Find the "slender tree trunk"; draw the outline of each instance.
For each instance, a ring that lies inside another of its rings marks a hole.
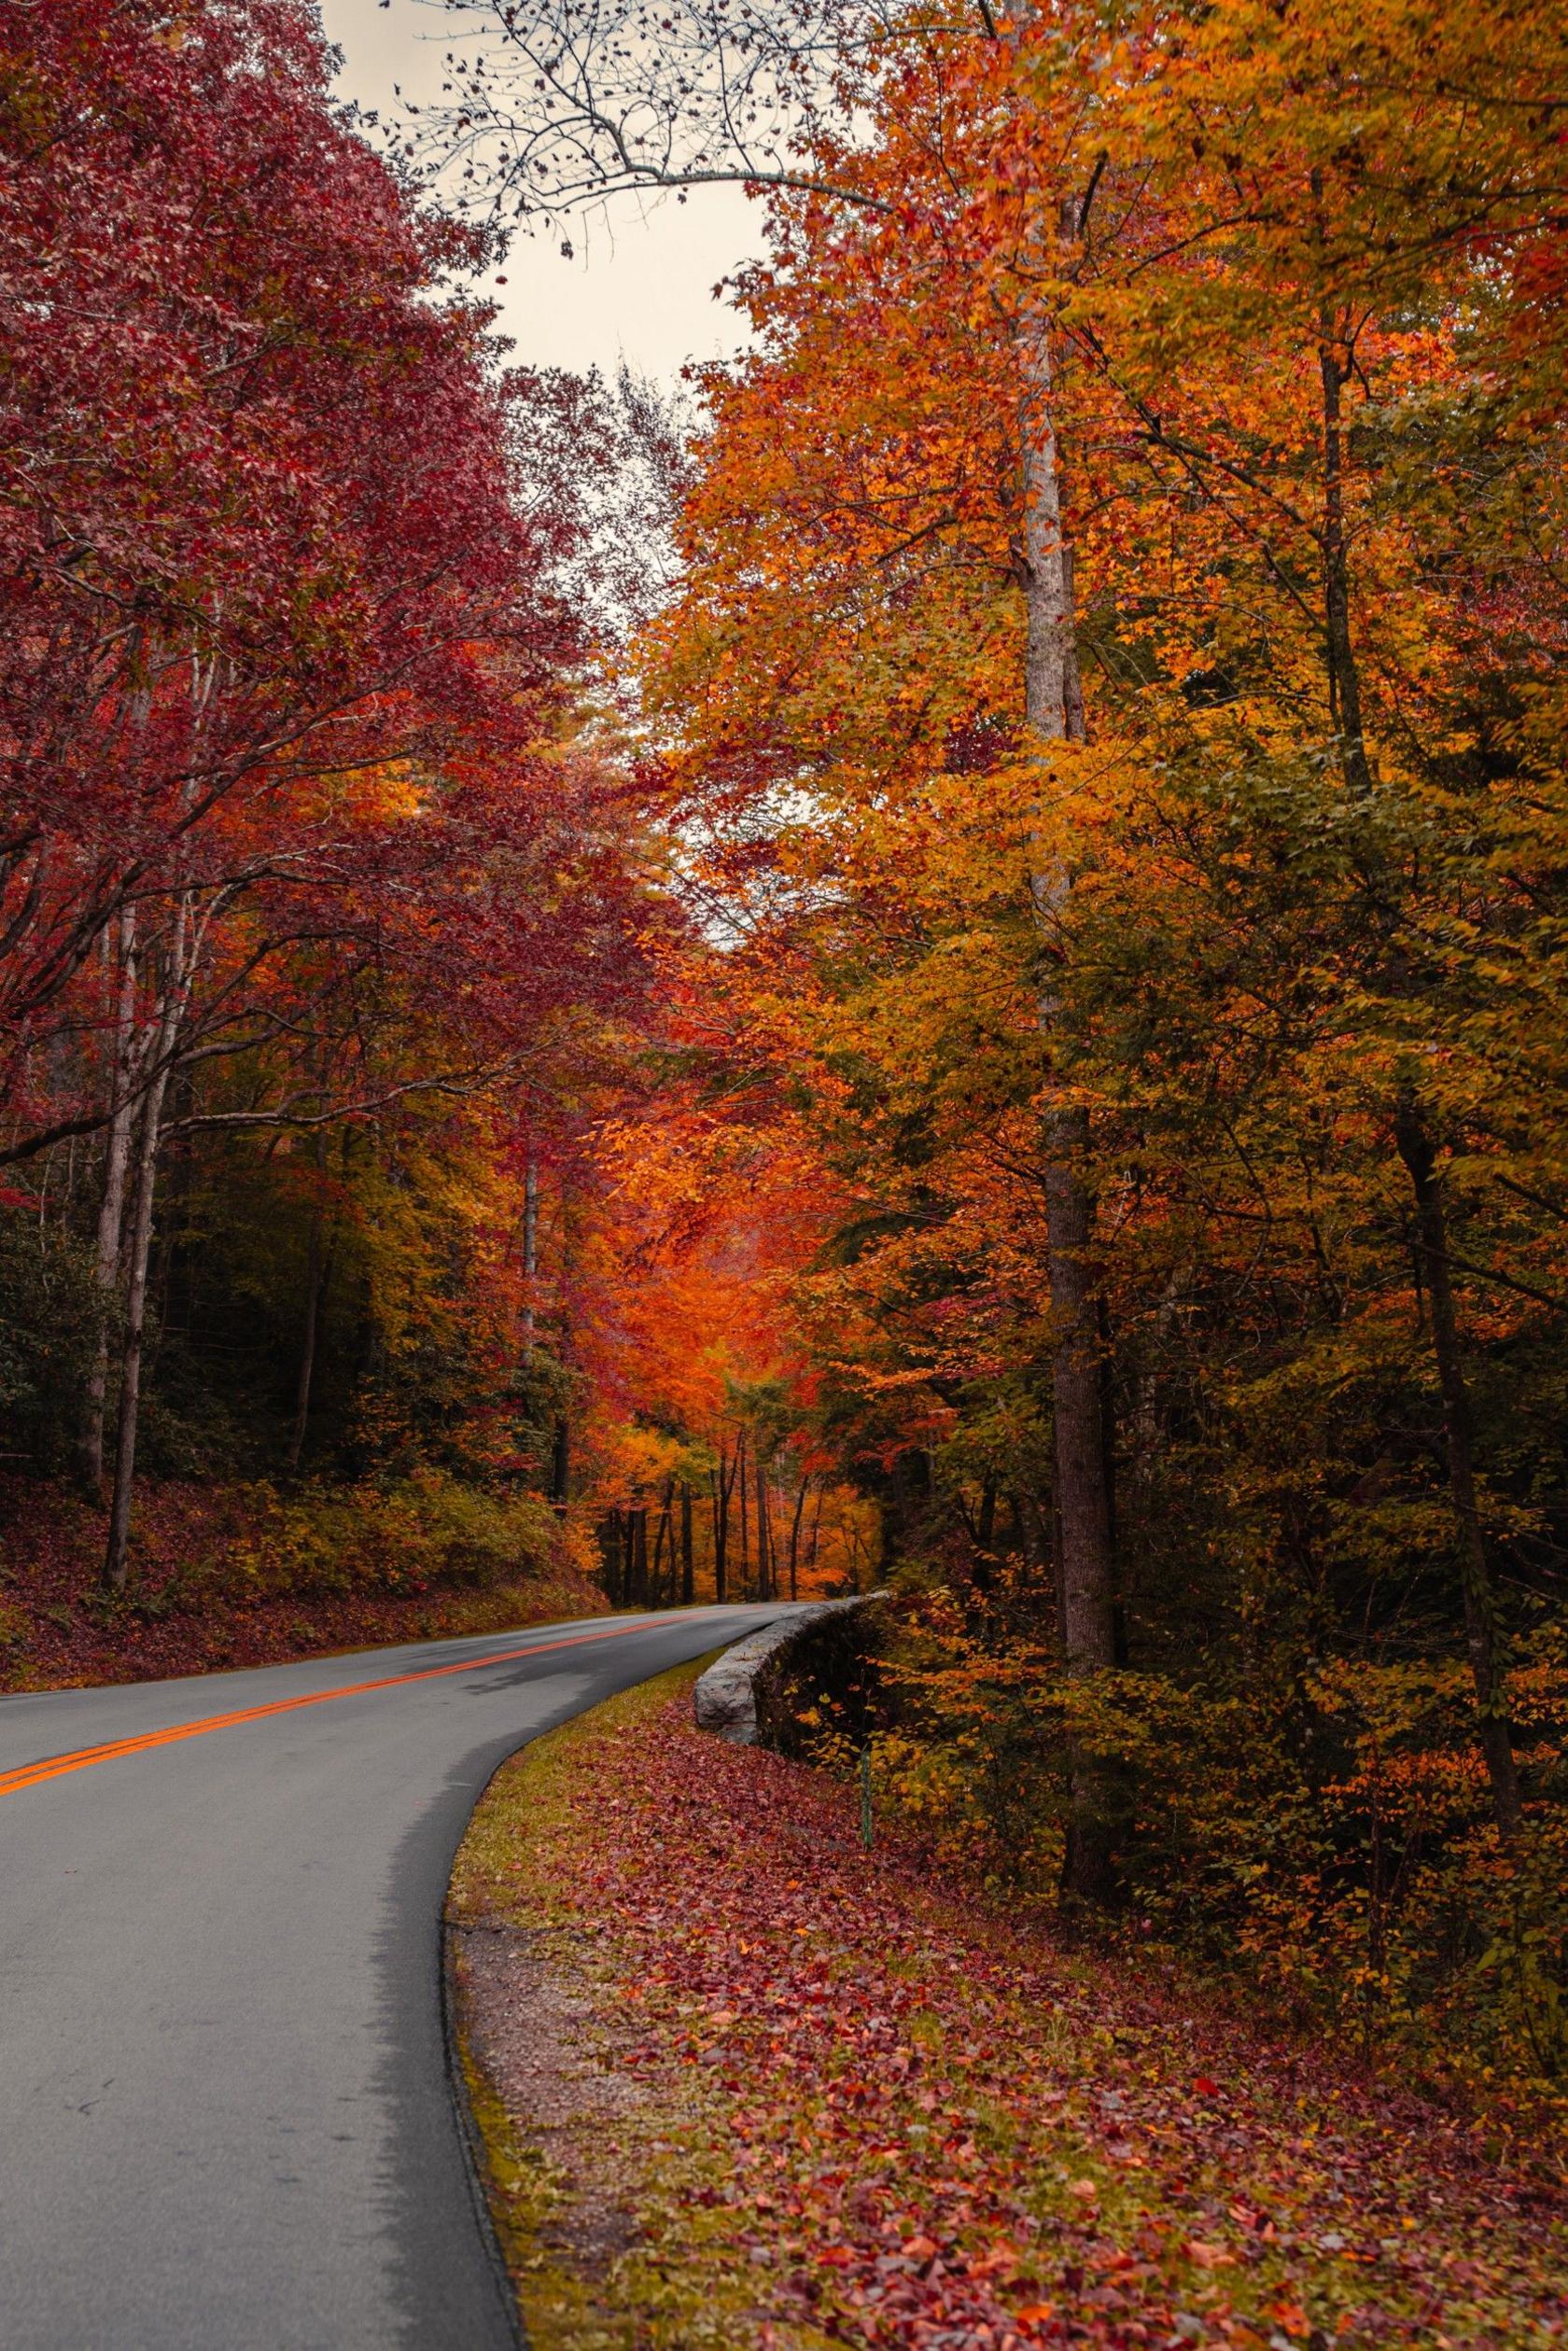
[[[682,1606],[693,1606],[694,1599],[693,1502],[690,1487],[682,1482],[680,1492],[680,1598]]]
[[[192,911],[188,898],[178,901],[166,952],[161,1009],[150,1047],[152,1075],[142,1103],[134,1201],[129,1239],[125,1322],[121,1350],[114,1482],[102,1580],[105,1588],[119,1594],[126,1586],[133,1488],[153,1209],[163,1105],[170,1079],[173,1057],[191,983],[198,949],[192,939]]]
[[[1322,398],[1323,517],[1321,541],[1323,579],[1324,638],[1330,712],[1343,775],[1350,790],[1362,798],[1371,791],[1371,778],[1365,746],[1359,673],[1351,637],[1349,555],[1345,494],[1343,391],[1351,371],[1351,352],[1344,335],[1337,330],[1331,303],[1321,301],[1316,322]],[[1315,166],[1309,176],[1313,206],[1313,236],[1325,272],[1323,175]]]
[[[308,1427],[322,1284],[323,1250],[320,1209],[313,1209],[309,1237],[303,1324],[296,1390],[295,1409],[287,1455],[287,1468],[289,1478],[297,1477]]]
[[[655,1542],[651,1576],[651,1603],[656,1606],[664,1604],[661,1563],[667,1551],[672,1599],[675,1580],[675,1560],[673,1513],[674,1479],[670,1478],[666,1484]]]
[[[564,1412],[556,1419],[553,1448],[551,1490],[550,1502],[558,1510],[565,1513],[569,1504],[570,1456],[570,1424],[567,1417]]]
[[[1019,1490],[1011,1495],[1011,1504],[1015,1538],[1026,1567],[1041,1579],[1049,1578],[1055,1602],[1058,1640],[1062,1615],[1060,1586],[1059,1541],[1053,1501],[1048,1497],[1044,1503],[1032,1491]]]
[[[1395,1140],[1414,1191],[1418,1254],[1429,1298],[1433,1350],[1442,1400],[1449,1490],[1458,1527],[1466,1644],[1477,1699],[1480,1739],[1490,1778],[1495,1818],[1505,1839],[1513,1837],[1520,1822],[1520,1800],[1496,1625],[1495,1601],[1476,1490],[1473,1416],[1459,1339],[1450,1277],[1444,1204],[1434,1149],[1415,1094],[1405,1088],[1396,1108]]]
[[[295,1409],[287,1459],[289,1478],[297,1477],[308,1427],[320,1312],[327,1275],[324,1249],[324,1217],[319,1184],[325,1175],[327,1154],[326,1130],[316,1129],[315,1160],[319,1186],[313,1206],[308,1242],[305,1308],[297,1385]]]
[[[759,1448],[755,1464],[755,1484],[759,1596],[765,1600],[773,1597],[771,1579],[774,1570],[772,1556],[767,1465]]]
[[[1061,1627],[1066,1668],[1073,1676],[1091,1676],[1114,1662],[1114,1588],[1110,1504],[1106,1483],[1099,1338],[1090,1253],[1093,1206],[1084,1175],[1089,1138],[1087,1111],[1068,1104],[1047,1113],[1044,1136],[1046,1232],[1054,1338],[1052,1389],[1061,1575]],[[1023,342],[1025,472],[1026,717],[1039,741],[1082,742],[1085,726],[1076,637],[1071,553],[1066,542],[1048,323],[1028,323]],[[1074,1896],[1104,1901],[1112,1891],[1112,1777],[1104,1761],[1080,1746],[1071,1758],[1071,1802],[1063,1884]],[[1030,882],[1037,920],[1049,937],[1071,897],[1071,875],[1055,856],[1038,862]],[[1059,1000],[1047,989],[1040,1001],[1041,1023],[1048,1034],[1059,1021]]]
[[[714,1535],[715,1598],[720,1604],[727,1599],[727,1561],[729,1490],[726,1449],[721,1441],[718,1467],[713,1474],[713,1515]]]
[[[742,1593],[748,1597],[751,1596],[750,1560],[747,1466],[747,1433],[742,1429],[737,1437],[735,1476],[739,1498],[740,1577]]]
[[[534,1352],[536,1322],[534,1286],[537,1270],[537,1251],[539,1190],[537,1158],[530,1143],[525,1163],[524,1221],[524,1272],[526,1288],[526,1301],[523,1317],[525,1359],[531,1362]]]
[[[1319,316],[1319,353],[1323,402],[1323,541],[1325,634],[1331,720],[1336,731],[1343,773],[1350,789],[1364,797],[1372,788],[1365,747],[1358,666],[1351,639],[1349,564],[1345,509],[1342,394],[1350,371],[1326,306]]]
[[[984,1553],[990,1554],[994,1542],[997,1498],[997,1488],[994,1476],[987,1476],[983,1482],[981,1500],[976,1531],[977,1546]]]
[[[126,1181],[134,1127],[134,1107],[136,959],[134,909],[124,909],[119,922],[120,969],[110,1084],[117,1107],[106,1135],[104,1182],[97,1224],[94,1269],[101,1316],[88,1384],[80,1453],[83,1486],[91,1499],[100,1503],[104,1497],[104,1446],[112,1304],[118,1289],[124,1220]]]
[[[1063,1640],[1071,1669],[1093,1672],[1112,1659],[1113,1585],[1110,1509],[1105,1479],[1098,1322],[1090,1263],[1092,1205],[1083,1174],[1089,1135],[1086,1111],[1068,1106],[1047,1115],[1044,1181],[1048,1262],[1055,1338],[1052,1388],[1064,1587]],[[1083,740],[1083,709],[1074,630],[1071,554],[1065,544],[1048,343],[1043,328],[1027,350],[1026,457],[1029,499],[1026,528],[1028,630],[1027,715],[1035,736],[1047,740]],[[1030,885],[1042,925],[1049,929],[1065,906],[1071,888],[1069,875],[1056,865],[1037,869]],[[1042,994],[1041,1019],[1049,1031],[1060,1015],[1055,993]]]
[[[167,1071],[155,1077],[145,1099],[137,1156],[135,1190],[129,1240],[125,1322],[121,1347],[115,1473],[102,1582],[113,1593],[122,1592],[126,1585],[138,1424],[147,1280],[161,1112]]]
[[[1090,1224],[1087,1195],[1069,1162],[1047,1167],[1048,1251],[1053,1312],[1065,1326],[1057,1341],[1053,1375],[1056,1430],[1057,1495],[1061,1532],[1063,1645],[1070,1671],[1092,1673],[1113,1662],[1113,1598],[1109,1498],[1106,1489],[1099,1337],[1088,1264]]]
[[[798,1598],[798,1570],[800,1541],[806,1494],[811,1483],[811,1474],[805,1471],[802,1476],[791,1523],[789,1550],[789,1567],[790,1597],[792,1602]]]
[[[637,1605],[646,1609],[650,1602],[648,1543],[648,1512],[646,1506],[639,1506],[634,1514],[634,1578]]]

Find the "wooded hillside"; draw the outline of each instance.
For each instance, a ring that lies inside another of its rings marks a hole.
[[[277,1599],[409,1593],[430,1614],[529,1572],[628,1604],[894,1587],[873,1689],[821,1709],[824,1760],[869,1742],[882,1798],[994,1880],[1052,1893],[1080,1922],[1209,1965],[1505,2112],[1561,2095],[1568,2064],[1568,1067],[1561,1010],[1568,894],[1564,668],[1565,30],[1559,10],[1242,1],[947,16],[683,7],[616,68],[649,133],[629,148],[570,78],[575,8],[534,0],[471,53],[446,124],[497,209],[475,228],[418,195],[328,106],[322,46],[294,0],[2,6],[5,334],[0,1376],[11,1511],[0,1620],[15,1680],[68,1669],[80,1631]],[[509,370],[469,287],[499,228],[603,190],[721,176],[753,186],[761,257],[732,289],[756,330],[749,357],[700,374],[686,424],[635,391]],[[608,581],[603,493],[636,473],[679,557],[667,594]],[[593,19],[606,43],[650,30],[632,9]]]

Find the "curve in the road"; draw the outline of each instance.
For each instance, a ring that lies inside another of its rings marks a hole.
[[[499,1762],[532,1737],[623,1688],[730,1642],[782,1610],[735,1608],[565,1625],[212,1677],[0,1698],[0,2351],[516,2351],[515,2312],[476,2197],[445,2054],[440,1922],[453,1857],[477,1798]]]
[[[589,1643],[624,1637],[624,1628],[619,1627],[497,1652],[477,1659],[457,1661],[405,1673],[350,1684],[203,1719],[48,1757],[0,1774],[0,1798],[45,1780],[112,1759],[318,1704],[450,1675]]]

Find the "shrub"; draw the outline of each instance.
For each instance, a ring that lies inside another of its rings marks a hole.
[[[1568,1668],[1561,1634],[1543,1634],[1515,1670],[1511,1697],[1527,1803],[1523,1833],[1505,1847],[1492,1823],[1467,1676],[1460,1664],[1333,1661],[1292,1681],[1259,1666],[1247,1679],[1196,1666],[1190,1679],[1122,1670],[1087,1686],[1067,1680],[1052,1644],[1015,1626],[968,1622],[947,1594],[906,1604],[882,1663],[872,1742],[878,1799],[950,1863],[1039,1896],[1053,1894],[1061,1858],[1068,1743],[1080,1739],[1121,1765],[1126,1792],[1117,1854],[1125,1905],[1115,1932],[1266,1992],[1277,2007],[1355,2040],[1371,2055],[1401,2054],[1427,2081],[1473,2092],[1500,2107],[1568,2102],[1568,1812],[1561,1803]],[[819,1760],[847,1770],[859,1740],[843,1703],[823,1691],[803,1715]]]
[[[428,1469],[385,1487],[367,1482],[344,1489],[312,1488],[287,1500],[267,1485],[249,1489],[256,1526],[227,1555],[224,1574],[257,1597],[368,1592],[400,1594],[423,1592],[437,1584],[487,1588],[578,1565],[554,1511],[537,1494],[495,1495]]]

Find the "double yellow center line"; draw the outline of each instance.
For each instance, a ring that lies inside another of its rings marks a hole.
[[[106,1761],[341,1699],[479,1670],[560,1650],[622,1637],[646,1627],[620,1625],[599,1631],[566,1637],[408,1672],[341,1686],[266,1704],[214,1715],[46,1758],[0,1773],[0,1798],[26,1788]]]

